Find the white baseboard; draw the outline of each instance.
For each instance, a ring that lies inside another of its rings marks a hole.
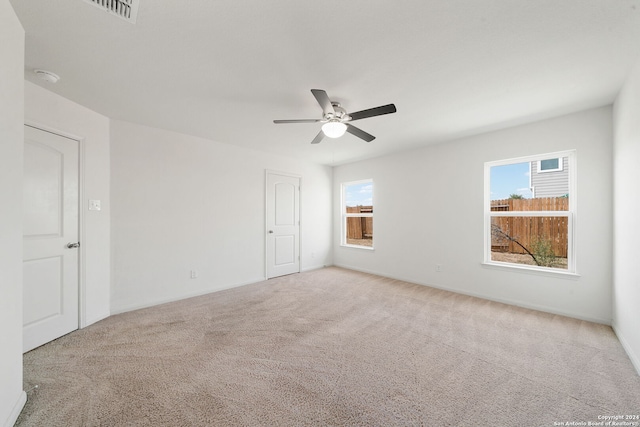
[[[5,422],[4,427],[13,427],[15,424],[27,400],[27,396],[25,391],[21,391],[20,395],[18,400],[14,406],[12,411],[9,416]]]
[[[334,264],[334,266],[353,270],[376,275],[392,279],[448,291],[506,304],[534,310],[573,318],[586,321],[607,325],[611,325],[611,319],[604,319],[591,317],[555,309],[549,307],[532,304],[523,301],[498,298],[492,296],[479,293],[469,292],[465,290],[444,286],[421,282],[414,279],[392,275],[382,273],[340,264]]]
[[[153,301],[140,304],[134,304],[116,308],[111,310],[111,315],[119,314],[140,309],[151,307],[158,305],[179,301],[185,299],[191,298],[230,289],[257,283],[265,280],[265,278],[257,278],[251,281],[233,284],[206,290],[195,292],[173,297],[155,300]]]
[[[89,322],[88,321],[86,326],[104,319],[112,315],[118,314],[172,302],[199,296],[217,292],[225,290],[252,284],[267,280],[264,276],[251,281],[233,284],[202,291],[187,294],[171,298],[161,299],[146,303],[128,305],[118,308],[112,309],[110,313]],[[317,265],[304,268],[299,272],[304,272],[316,270],[328,267],[330,265]]]
[[[95,317],[90,320],[87,320],[85,326],[84,324],[83,328],[91,325],[107,318],[112,314],[108,312],[107,313],[103,313]]]
[[[314,266],[302,268],[300,272],[307,272],[322,269],[328,267],[327,265],[316,265],[318,266]]]
[[[640,355],[635,354],[628,342],[613,322],[612,327],[615,333],[628,356],[637,372],[640,376]]]

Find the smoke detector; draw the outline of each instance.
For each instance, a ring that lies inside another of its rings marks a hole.
[[[35,69],[34,72],[37,76],[41,78],[41,79],[54,84],[58,82],[60,78],[58,75],[49,71],[39,69]]]
[[[139,0],[84,0],[84,1],[112,14],[131,23],[135,23],[136,21],[139,3]]]

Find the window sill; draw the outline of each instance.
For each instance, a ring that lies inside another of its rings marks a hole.
[[[581,276],[576,273],[558,269],[554,269],[537,267],[503,262],[484,262],[480,264],[485,268],[507,271],[516,271],[529,274],[548,276],[578,280]]]
[[[348,248],[361,249],[370,251],[374,251],[375,250],[374,247],[362,246],[358,245],[340,244],[341,247]]]

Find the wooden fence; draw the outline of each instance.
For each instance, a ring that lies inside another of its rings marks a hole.
[[[492,229],[492,251],[526,254],[526,252],[515,240],[534,253],[533,247],[536,241],[545,241],[550,244],[550,249],[556,257],[567,257],[568,243],[568,217],[545,216],[541,217],[527,217],[519,216],[498,217],[492,217],[491,221]],[[568,211],[569,198],[565,197],[552,197],[548,198],[520,199],[491,200],[491,211],[507,211],[511,212],[526,211]]]
[[[491,211],[567,211],[569,207],[569,197],[547,197],[545,198],[521,199],[491,200]]]
[[[373,239],[373,217],[347,217],[346,226],[347,227],[346,234],[347,239]],[[357,206],[355,207],[346,207],[346,213],[373,213],[373,206]]]

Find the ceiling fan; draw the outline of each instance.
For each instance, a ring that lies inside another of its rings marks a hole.
[[[362,139],[367,142],[374,140],[374,136],[350,124],[353,121],[362,119],[396,112],[396,108],[394,104],[390,104],[356,112],[350,114],[337,102],[331,101],[324,90],[316,89],[311,89],[311,91],[323,110],[323,114],[321,119],[274,120],[274,124],[293,123],[323,123],[322,128],[316,137],[312,140],[311,144],[317,144],[326,136],[333,138],[337,138],[343,136],[346,131]]]

